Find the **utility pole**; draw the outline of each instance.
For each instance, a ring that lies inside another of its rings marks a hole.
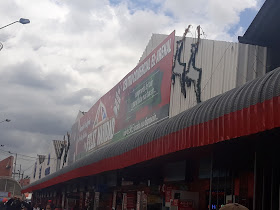
[[[20,163],[20,168],[19,172],[18,176],[19,174],[19,179],[20,181],[21,171],[21,165]]]
[[[13,177],[15,180],[16,169],[16,165],[17,157],[17,153],[14,155],[16,155],[14,165],[14,173]]]

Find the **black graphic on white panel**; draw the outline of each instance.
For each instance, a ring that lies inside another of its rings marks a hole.
[[[181,91],[185,98],[186,98],[186,84],[188,88],[189,87],[193,84],[197,103],[201,103],[201,85],[202,69],[197,67],[195,62],[196,60],[196,56],[198,51],[199,39],[198,39],[197,43],[191,44],[191,54],[189,60],[187,64],[183,62],[182,61],[182,54],[184,49],[185,37],[183,37],[182,40],[177,41],[176,44],[176,51],[172,70],[173,72],[172,78],[173,82],[174,85],[175,81],[175,77],[178,76],[180,77]]]

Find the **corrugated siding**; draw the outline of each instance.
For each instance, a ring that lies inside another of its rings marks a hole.
[[[223,93],[234,88],[242,85],[251,80],[264,75],[266,72],[266,65],[267,49],[263,47],[244,44],[209,40],[201,40],[196,58],[196,67],[202,68],[201,91],[201,100],[204,101]],[[170,110],[170,118],[194,106],[197,104],[193,83],[190,87],[186,87],[186,99],[181,92],[180,78],[176,75],[175,84],[171,87]],[[184,63],[188,63],[191,53],[190,55],[191,44],[197,41],[191,38],[186,38],[181,59]],[[176,41],[182,38],[176,37]]]
[[[153,34],[146,47],[139,61],[139,63],[145,59],[156,47],[168,37],[168,35],[158,34]]]
[[[265,74],[266,73],[267,53],[267,49],[268,48],[254,45],[243,44],[239,44],[238,65],[236,79],[236,87],[242,86],[242,85],[251,80],[261,76]]]

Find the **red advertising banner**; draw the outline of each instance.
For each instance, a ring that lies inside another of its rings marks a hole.
[[[136,207],[137,201],[137,197],[136,193],[132,192],[128,192],[127,195],[127,209],[135,209]]]
[[[170,92],[171,84],[172,66],[174,51],[175,30],[155,49],[115,86],[95,103],[88,112],[83,115],[72,127],[71,134],[71,142],[74,147],[70,149],[69,162],[70,163],[84,156],[89,152],[93,151],[101,146],[110,142],[123,139],[143,129],[168,117],[169,115]]]
[[[170,202],[172,197],[172,190],[166,190],[165,195],[165,202]]]
[[[192,210],[194,206],[193,203],[193,201],[191,200],[180,200],[178,204],[178,210]]]

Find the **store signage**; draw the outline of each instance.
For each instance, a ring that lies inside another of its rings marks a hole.
[[[127,209],[135,209],[136,207],[137,197],[135,196],[137,196],[135,192],[130,192],[126,194],[127,204]]]
[[[121,186],[129,186],[133,185],[133,181],[129,181],[123,180],[122,179]]]
[[[69,155],[69,163],[82,157],[88,153],[110,142],[124,139],[143,129],[164,119],[169,116],[169,112],[170,94],[173,57],[175,33],[174,31],[135,68],[114,87],[97,101],[88,112],[83,115],[72,127],[71,132],[71,144],[75,147]]]
[[[179,200],[177,199],[173,199],[172,202],[172,206],[178,206],[179,202]]]
[[[178,206],[178,210],[188,210],[193,209],[194,205],[194,204],[193,200],[179,200]]]
[[[170,202],[172,197],[172,188],[170,189],[169,187],[165,192],[165,202]]]

